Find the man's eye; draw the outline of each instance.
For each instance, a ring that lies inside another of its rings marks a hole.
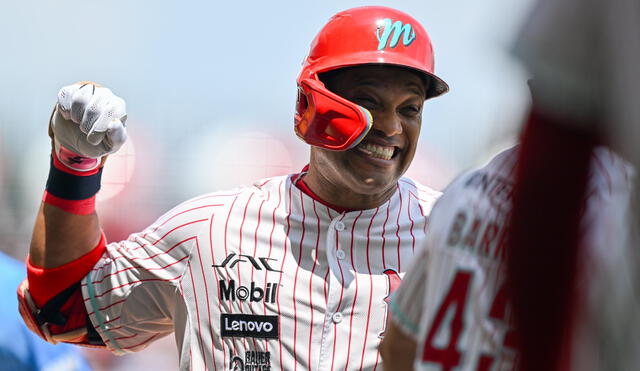
[[[420,107],[416,105],[408,105],[410,106],[406,106],[402,109],[402,113],[406,115],[413,116],[414,116],[420,113],[421,107]]]
[[[368,109],[372,109],[375,108],[376,104],[376,103],[373,99],[365,97],[358,97],[360,98],[355,98],[354,101],[355,103]]]

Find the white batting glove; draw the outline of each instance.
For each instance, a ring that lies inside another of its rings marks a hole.
[[[57,104],[50,123],[55,141],[55,152],[59,159],[68,166],[80,171],[89,169],[77,169],[62,158],[70,152],[89,159],[99,159],[103,156],[116,152],[124,143],[127,137],[125,124],[126,118],[126,105],[123,99],[113,94],[110,90],[92,82],[79,82],[62,88],[58,94]],[[82,160],[80,157],[73,159],[72,164]]]

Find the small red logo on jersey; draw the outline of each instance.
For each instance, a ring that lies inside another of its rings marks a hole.
[[[398,288],[401,283],[402,280],[397,272],[393,269],[386,269],[383,273],[387,276],[388,280],[389,290],[388,294],[385,298],[384,301],[388,304],[389,304],[391,295],[392,295],[394,291]]]
[[[402,280],[398,273],[395,269],[387,269],[382,272],[387,276],[388,282],[388,286],[389,290],[387,295],[384,299],[384,301],[387,305],[385,318],[385,322],[383,326],[383,331],[378,334],[379,338],[383,338],[386,330],[386,325],[388,317],[388,306],[391,300],[391,296],[400,285]]]

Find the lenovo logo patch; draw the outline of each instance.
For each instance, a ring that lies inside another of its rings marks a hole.
[[[220,323],[222,337],[246,337],[279,339],[278,316],[268,315],[229,314],[221,314],[221,325]]]

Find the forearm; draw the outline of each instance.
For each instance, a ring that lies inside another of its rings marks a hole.
[[[416,354],[416,348],[417,344],[415,340],[406,334],[389,318],[387,325],[385,336],[380,345],[379,350],[383,360],[385,369],[390,371],[399,370],[406,371],[413,370],[413,366]]]
[[[55,268],[78,258],[91,251],[99,242],[101,235],[101,231],[97,214],[94,212],[87,215],[79,215],[70,213],[50,204],[42,203],[38,212],[32,236],[29,259],[32,264],[44,268]]]

